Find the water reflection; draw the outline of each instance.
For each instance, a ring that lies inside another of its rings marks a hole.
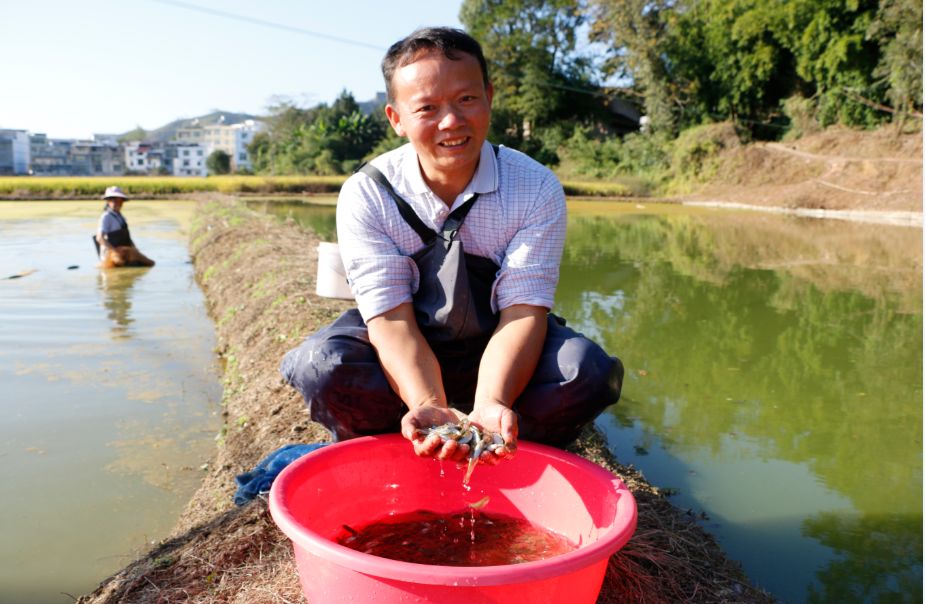
[[[576,217],[571,223],[556,308],[569,319],[624,358],[628,371],[625,401],[614,409],[608,437],[619,457],[640,467],[654,483],[681,487],[680,504],[707,510],[727,551],[743,562],[751,577],[787,601],[872,601],[882,596],[898,601],[921,598],[922,392],[921,230],[738,215],[707,216]],[[791,556],[770,567],[764,554],[762,526],[782,520],[781,509],[792,509],[800,534],[781,554]],[[787,481],[776,482],[775,460],[807,470],[778,474]],[[794,580],[808,562],[815,573],[803,583]],[[881,572],[846,572],[864,564]],[[764,500],[751,500],[752,492],[763,492]],[[662,456],[645,455],[660,447]]]
[[[299,224],[312,230],[319,235],[322,241],[336,242],[335,209],[333,203],[336,198],[332,195],[315,200],[310,199],[305,201],[296,199],[291,200],[279,199],[270,201],[264,200],[254,200],[247,203],[250,208],[273,215],[281,219],[294,221]]]
[[[818,573],[819,586],[810,587],[807,602],[922,602],[922,516],[912,514],[856,515],[842,515],[822,512],[803,523],[806,534],[815,538],[839,554],[838,559],[830,563]]]
[[[97,287],[103,294],[103,304],[107,311],[107,316],[112,322],[110,329],[112,340],[122,340],[131,338],[130,326],[134,321],[132,314],[132,300],[134,283],[152,269],[148,267],[132,267],[130,268],[100,269],[97,278]]]

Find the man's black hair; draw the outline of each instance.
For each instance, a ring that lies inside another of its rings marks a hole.
[[[397,69],[414,62],[422,52],[439,51],[450,60],[460,60],[460,53],[469,54],[478,60],[482,72],[484,84],[487,90],[489,81],[487,64],[480,44],[467,33],[459,29],[444,27],[429,27],[416,30],[390,47],[382,61],[381,66],[386,88],[388,103],[394,102],[392,87],[392,77]]]

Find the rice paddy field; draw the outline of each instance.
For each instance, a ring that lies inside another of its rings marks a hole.
[[[107,186],[116,185],[122,187],[130,196],[145,197],[202,192],[216,192],[229,194],[312,193],[337,192],[346,176],[256,176],[229,175],[201,177],[149,176],[81,177],[0,177],[0,198],[10,199],[57,198],[98,198]]]
[[[285,176],[226,175],[201,177],[149,176],[82,177],[47,177],[13,176],[0,177],[0,199],[12,200],[21,199],[79,199],[98,198],[107,186],[118,185],[132,197],[145,197],[172,196],[201,192],[248,195],[337,193],[347,176],[289,175]],[[631,194],[630,189],[621,183],[581,181],[563,181],[563,187],[568,195],[595,197],[623,197]]]

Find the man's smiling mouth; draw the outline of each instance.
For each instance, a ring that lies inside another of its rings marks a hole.
[[[440,142],[439,146],[447,148],[453,148],[462,146],[470,140],[470,137],[459,137],[461,138],[448,139]]]

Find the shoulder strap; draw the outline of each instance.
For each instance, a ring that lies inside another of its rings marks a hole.
[[[414,211],[410,204],[399,195],[385,176],[377,168],[366,162],[355,171],[364,173],[386,189],[394,200],[402,217],[417,233],[426,245],[438,237],[437,233],[424,224]],[[446,241],[452,241],[479,195],[477,192],[468,200],[449,215],[443,226],[443,234]],[[499,154],[499,146],[492,144],[492,148],[496,158]]]
[[[386,189],[394,200],[402,217],[413,230],[415,230],[425,244],[427,244],[434,240],[438,234],[424,224],[411,207],[409,203],[400,196],[394,189],[386,177],[376,168],[367,162],[357,171],[364,173]]]
[[[452,241],[465,218],[479,196],[476,192],[470,199],[451,213],[445,222],[443,228],[444,238],[448,241]],[[499,149],[497,145],[491,144],[492,148],[496,158],[498,157]]]
[[[455,237],[465,218],[479,196],[476,192],[474,195],[455,210],[448,216],[442,228],[445,241],[452,241]]]

